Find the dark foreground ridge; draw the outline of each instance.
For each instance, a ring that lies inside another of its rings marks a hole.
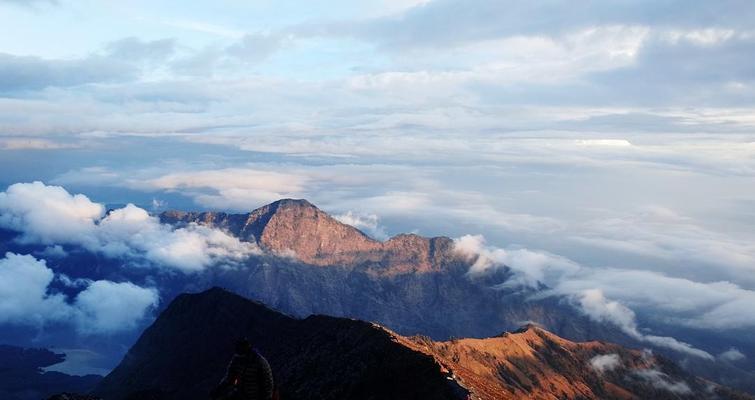
[[[322,316],[314,316],[301,320],[276,312],[261,304],[216,288],[198,294],[178,296],[153,325],[146,330],[118,367],[102,381],[95,393],[108,400],[133,399],[207,399],[209,393],[222,377],[236,341],[240,336],[246,336],[270,362],[283,399],[456,399],[466,398],[466,393],[443,373],[439,364],[430,356],[416,352],[394,341],[388,331],[366,322]]]
[[[672,363],[649,354],[599,342],[574,343],[535,327],[486,339],[463,339],[437,343],[425,337],[404,337],[378,325],[350,319],[319,316],[297,319],[272,310],[261,304],[214,287],[202,293],[180,295],[143,334],[118,367],[102,381],[94,393],[108,400],[137,399],[204,399],[222,377],[236,338],[247,336],[270,362],[282,399],[463,399],[467,398],[498,399],[751,399],[684,373]]]

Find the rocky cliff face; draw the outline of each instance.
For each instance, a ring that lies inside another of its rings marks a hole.
[[[380,326],[356,320],[319,316],[295,319],[220,289],[212,289],[201,294],[179,296],[143,335],[117,368],[103,380],[96,393],[107,399],[148,398],[157,400],[172,399],[204,399],[223,374],[235,340],[242,335],[250,338],[271,363],[283,399],[462,399],[466,398],[491,399],[748,399],[683,373],[671,363],[649,354],[599,342],[573,343],[535,327],[489,339],[463,339],[446,342],[435,342],[425,337],[404,337]]]
[[[374,240],[355,228],[338,221],[305,200],[284,199],[259,208],[248,214],[231,214],[207,212],[197,213],[173,211],[163,213],[160,218],[165,222],[176,224],[200,223],[226,230],[243,240],[255,242],[265,249],[280,255],[294,257],[304,263],[319,266],[345,266],[353,268],[360,267],[378,275],[390,275],[438,271],[442,266],[442,258],[454,258],[451,239],[443,237],[427,238],[411,234],[398,235],[385,242]]]

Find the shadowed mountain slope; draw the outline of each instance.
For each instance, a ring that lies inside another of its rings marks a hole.
[[[269,204],[246,214],[167,212],[161,215],[162,221],[178,225],[200,223],[223,229],[243,240],[254,242],[266,251],[267,256],[247,262],[243,267],[213,273],[212,277],[201,277],[211,284],[196,281],[175,291],[199,290],[215,285],[227,287],[235,292],[296,316],[322,314],[376,321],[404,335],[425,334],[439,341],[454,337],[484,337],[494,335],[503,330],[513,330],[528,322],[534,322],[563,337],[578,341],[600,339],[632,347],[647,346],[624,333],[613,324],[593,321],[572,305],[569,298],[558,296],[533,299],[528,292],[504,285],[512,275],[509,269],[502,268],[483,276],[471,276],[467,272],[474,261],[454,251],[454,241],[446,237],[425,238],[415,235],[399,235],[384,242],[373,240],[354,227],[341,223],[305,200],[286,199]],[[654,348],[658,352],[679,362],[693,373],[755,393],[751,364],[736,365],[715,361],[690,359],[687,355],[664,348]],[[724,338],[722,333],[667,326],[655,330],[658,334],[672,336],[713,353],[719,353],[734,344],[748,354],[755,345],[749,337],[734,334]]]
[[[416,352],[395,342],[387,331],[372,324],[360,321],[321,316],[313,316],[299,320],[274,311],[260,304],[219,289],[212,289],[200,294],[179,296],[144,333],[117,368],[103,380],[96,393],[109,400],[115,400],[149,395],[161,399],[206,399],[210,391],[221,379],[233,351],[233,343],[240,337],[247,336],[270,362],[283,399],[453,399],[464,398],[465,391],[448,379],[432,357]]]
[[[276,312],[260,304],[216,288],[197,294],[179,296],[143,335],[117,368],[102,381],[95,393],[112,400],[150,396],[154,399],[204,399],[224,373],[236,338],[243,336],[249,337],[269,360],[283,399],[463,399],[468,397],[484,399],[744,399],[722,388],[685,374],[669,362],[645,353],[599,342],[573,343],[535,327],[489,339],[464,339],[438,343],[424,337],[404,337],[375,324],[349,319],[315,316],[300,320]],[[602,373],[593,366],[595,357],[615,355],[618,361],[612,368],[603,366]]]

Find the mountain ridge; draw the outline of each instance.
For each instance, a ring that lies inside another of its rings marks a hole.
[[[296,319],[217,287],[200,293],[179,295],[143,334],[118,367],[100,383],[95,393],[107,399],[120,400],[149,393],[156,400],[203,399],[224,373],[236,337],[247,336],[270,361],[283,398],[300,399],[330,398],[349,399],[425,399],[588,399],[753,399],[684,373],[670,361],[648,353],[601,342],[574,343],[534,326],[490,338],[437,342],[422,336],[404,337],[381,325],[353,319],[317,315]],[[594,357],[616,354],[621,365],[601,372],[590,366]],[[670,386],[657,385],[642,373]]]
[[[243,296],[256,299],[300,317],[312,314],[323,314],[377,321],[405,335],[424,334],[440,341],[453,337],[482,337],[496,334],[501,329],[514,330],[526,321],[537,322],[560,336],[577,341],[600,339],[632,346],[647,346],[612,324],[590,318],[567,298],[560,296],[533,299],[528,293],[503,285],[512,275],[507,266],[481,276],[467,274],[475,260],[454,251],[455,242],[447,237],[426,238],[410,234],[399,235],[385,242],[373,241],[357,229],[339,222],[307,201],[285,199],[259,208],[247,214],[167,212],[161,215],[162,221],[178,226],[191,223],[205,224],[225,230],[242,240],[258,243],[266,255],[237,268],[212,272],[212,283],[227,286]],[[752,370],[744,366],[704,360],[688,360],[685,355],[666,348],[654,347],[660,353],[684,363],[685,369],[713,380],[755,393]],[[675,337],[705,350],[719,352],[716,336],[708,338],[708,332],[697,332],[695,336],[679,336],[679,330],[658,334]],[[333,235],[330,226],[342,228],[344,235]],[[183,289],[201,289],[196,283],[190,282]],[[352,243],[368,243],[364,251]],[[338,246],[320,246],[320,243],[334,243]],[[262,235],[269,226],[271,234]],[[739,347],[745,352],[753,347]],[[343,241],[342,237],[358,239]]]
[[[439,263],[435,262],[438,257],[453,257],[453,240],[447,237],[426,238],[415,234],[398,234],[385,241],[373,239],[357,228],[337,220],[305,199],[281,199],[244,214],[231,214],[219,212],[197,212],[167,211],[160,214],[160,219],[164,222],[176,225],[192,223],[198,223],[225,230],[242,240],[256,243],[263,248],[276,254],[293,257],[307,264],[319,266],[344,266],[352,268],[365,268],[376,274],[391,275],[410,273],[424,273],[437,271]]]

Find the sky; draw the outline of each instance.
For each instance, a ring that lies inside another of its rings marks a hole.
[[[39,181],[105,206],[120,207],[130,202],[150,212],[173,208],[246,212],[283,197],[306,198],[326,211],[380,239],[402,232],[457,237],[490,262],[482,267],[517,263],[524,282],[543,281],[560,293],[581,293],[580,301],[635,312],[712,329],[755,327],[755,239],[755,12],[750,1],[552,1],[534,2],[493,0],[237,1],[146,1],[0,0],[0,187]],[[87,237],[102,245],[100,234],[87,231]],[[19,212],[7,199],[4,213]],[[145,291],[141,305],[154,303]],[[150,250],[127,241],[131,249]]]

